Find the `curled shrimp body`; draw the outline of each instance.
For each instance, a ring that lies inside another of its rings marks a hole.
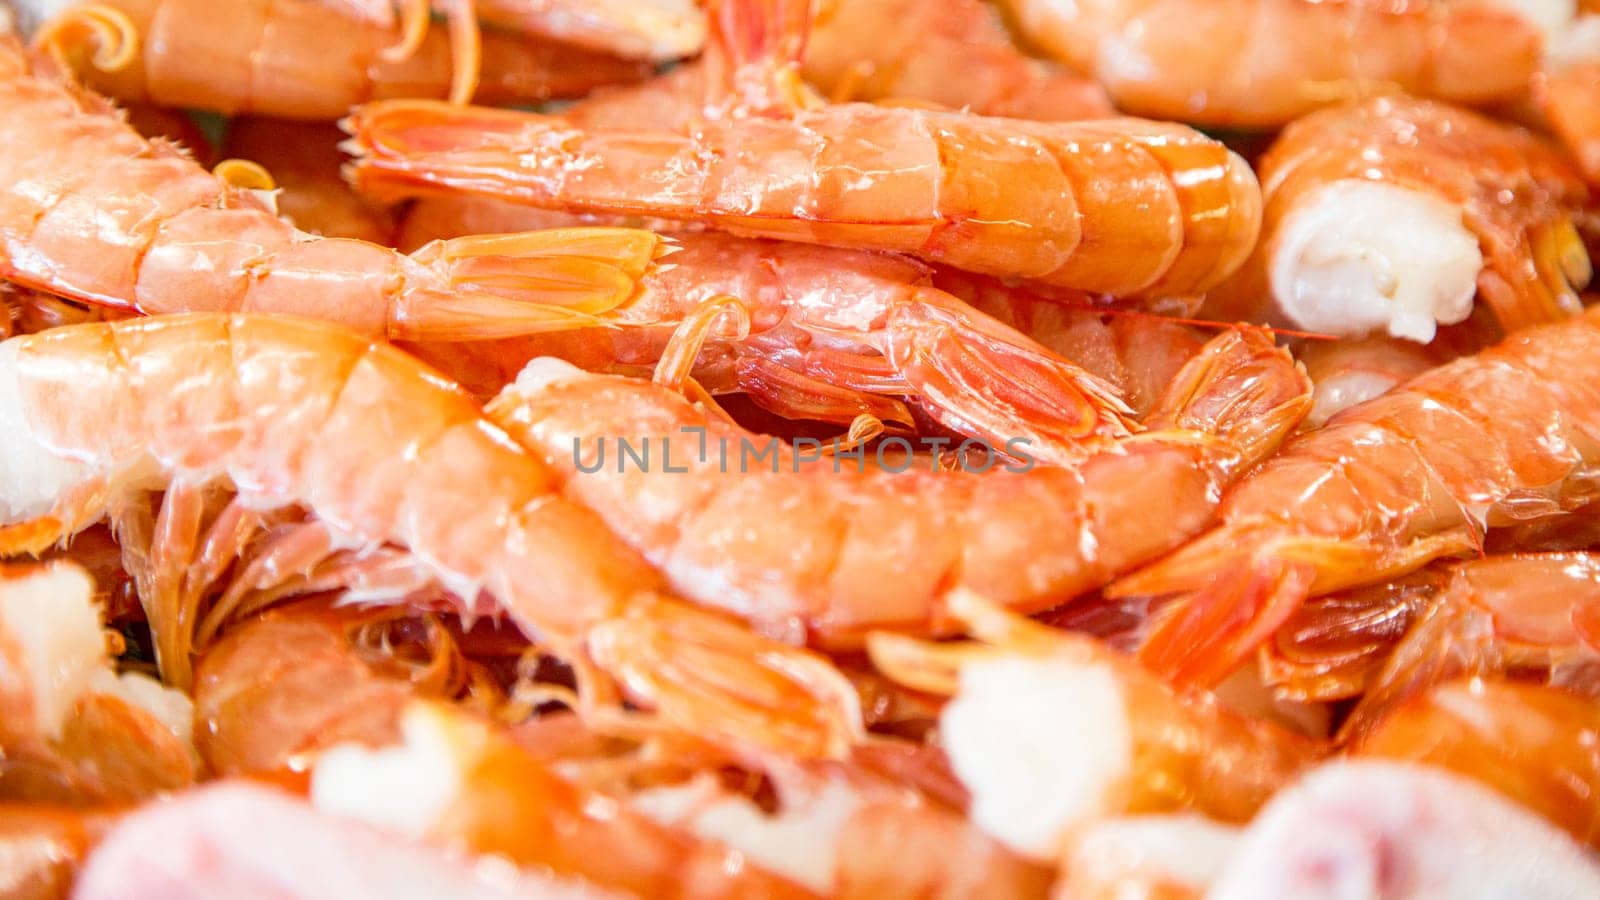
[[[738,742],[776,741],[799,752],[839,753],[859,723],[855,694],[836,670],[811,654],[761,639],[726,619],[686,605],[661,592],[660,577],[589,511],[558,496],[559,476],[486,421],[473,400],[401,351],[326,324],[297,318],[181,315],[54,330],[0,344],[1,421],[8,464],[0,483],[0,553],[36,552],[106,516],[111,507],[144,490],[166,489],[151,551],[152,583],[177,583],[202,548],[198,491],[209,486],[228,485],[259,511],[301,506],[323,529],[312,563],[343,547],[393,548],[430,583],[446,586],[469,611],[483,598],[580,670],[592,703],[605,704],[617,696],[606,671],[636,701],[672,721]]]
[[[1420,568],[1434,559],[1478,551],[1487,528],[1558,514],[1592,500],[1600,434],[1600,397],[1595,394],[1594,360],[1600,357],[1600,313],[1590,312],[1562,323],[1524,330],[1494,347],[1435,369],[1380,397],[1344,411],[1319,430],[1299,437],[1234,489],[1222,504],[1219,527],[1110,589],[1118,596],[1179,594],[1158,613],[1140,656],[1157,670],[1183,680],[1218,681],[1271,635],[1310,596],[1384,581]]]
[[[1224,317],[1274,318],[1291,327],[1342,336],[1382,333],[1426,344],[1439,326],[1465,322],[1473,312],[1475,295],[1490,315],[1483,317],[1501,333],[1571,315],[1581,307],[1577,294],[1591,277],[1590,259],[1572,223],[1588,200],[1582,176],[1553,147],[1525,131],[1441,104],[1403,98],[1379,98],[1362,104],[1317,112],[1289,126],[1259,164],[1266,208],[1261,243],[1244,270],[1211,301]]]
[[[835,647],[854,646],[871,627],[930,633],[949,631],[945,602],[953,592],[972,589],[1013,608],[1035,611],[1059,604],[1170,548],[1208,522],[1219,488],[1274,447],[1296,425],[1309,403],[1309,387],[1287,356],[1259,332],[1227,332],[1212,341],[1179,372],[1141,434],[1121,441],[1068,468],[1001,461],[999,451],[1025,456],[1027,447],[993,447],[945,472],[881,458],[876,466],[857,465],[751,434],[657,384],[584,372],[554,361],[536,361],[489,407],[493,418],[562,473],[563,491],[593,509],[664,572],[680,592],[737,613],[768,631]],[[623,440],[654,449],[656,461],[639,467],[621,458]],[[785,515],[751,515],[776,505]]]
[[[1600,709],[1592,699],[1550,687],[1473,679],[1443,683],[1390,713],[1355,749],[1362,755],[1438,766],[1475,780],[1534,811],[1590,847],[1600,846]]]
[[[428,246],[409,257],[364,241],[314,238],[279,220],[260,200],[203,170],[168,144],[144,140],[104,101],[65,82],[49,63],[3,38],[0,53],[0,177],[13,187],[0,202],[0,276],[66,298],[153,314],[180,311],[271,311],[328,318],[377,336],[440,340],[493,337],[593,321],[589,314],[627,298],[659,248],[659,238],[648,232],[618,230],[469,238]]]
[[[1103,90],[1095,81],[1027,56],[1017,49],[993,8],[979,0],[948,0],[935,4],[910,0],[827,0],[818,4],[801,71],[805,79],[834,101],[923,100],[981,115],[1046,120],[1071,120],[1109,116],[1114,111]]]
[[[1220,126],[1273,128],[1325,105],[1395,91],[1466,104],[1491,104],[1523,97],[1540,63],[1545,38],[1538,24],[1517,8],[1528,4],[1463,2],[1456,0],[1163,0],[1004,0],[1003,5],[1028,39],[1070,65],[1099,79],[1119,107],[1138,114]]]
[[[473,82],[453,59],[447,38],[437,30],[423,33],[414,53],[399,61],[384,52],[400,39],[395,31],[356,21],[324,1],[232,0],[225,20],[205,0],[108,0],[68,6],[57,20],[45,24],[35,38],[70,59],[80,57],[98,41],[120,41],[121,50],[94,47],[94,61],[73,66],[91,87],[119,100],[293,119],[336,120],[356,104],[386,97],[422,97],[514,103],[578,96],[599,85],[637,80],[649,74],[649,66],[560,44],[496,32],[482,36],[481,73]]]
[[[917,689],[953,698],[940,715],[939,737],[955,772],[973,795],[969,814],[980,827],[1025,857],[1054,863],[1071,850],[1077,831],[1087,824],[1110,816],[1194,810],[1224,822],[1244,822],[1285,783],[1323,752],[1322,745],[1263,720],[1231,712],[1207,691],[1173,689],[1126,656],[1085,635],[1055,630],[1006,612],[969,593],[953,599],[953,608],[980,643],[928,643],[887,633],[872,634],[868,646],[873,662],[889,676]]]

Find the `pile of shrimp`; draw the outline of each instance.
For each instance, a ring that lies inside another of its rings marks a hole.
[[[0,897],[41,898],[394,897],[1363,898],[1600,896],[1600,304],[1588,306],[1600,187],[1600,6],[1571,0],[363,0],[17,0],[0,8]]]

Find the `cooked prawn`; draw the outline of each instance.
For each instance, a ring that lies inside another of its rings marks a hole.
[[[344,157],[337,147],[343,133],[330,124],[240,117],[230,122],[221,153],[228,157],[246,159],[264,167],[272,177],[276,191],[273,197],[277,212],[301,230],[318,236],[354,239],[387,246],[393,243],[396,225],[390,213],[354,193],[339,174]],[[528,230],[520,229],[493,229],[494,233]]]
[[[1394,391],[1337,415],[1323,428],[1298,438],[1232,490],[1220,509],[1221,524],[1170,556],[1110,587],[1114,596],[1179,594],[1158,613],[1139,655],[1156,670],[1184,681],[1217,682],[1279,628],[1309,596],[1380,582],[1416,570],[1434,559],[1476,552],[1487,528],[1558,514],[1592,500],[1600,436],[1595,360],[1600,358],[1600,310],[1564,322],[1518,332],[1502,344],[1427,372]]]
[[[1499,333],[1568,316],[1582,308],[1577,293],[1589,282],[1592,264],[1573,223],[1588,201],[1582,176],[1551,146],[1525,131],[1441,104],[1402,98],[1381,99],[1315,113],[1291,125],[1258,164],[1266,207],[1261,243],[1242,271],[1210,300],[1221,318],[1274,319],[1290,327],[1347,337],[1379,332],[1427,344],[1439,327],[1467,321],[1479,296]]]
[[[1178,373],[1141,433],[1065,469],[1032,464],[1027,446],[982,447],[979,459],[947,473],[885,461],[871,468],[812,453],[758,437],[690,402],[673,390],[642,380],[588,373],[553,360],[536,361],[488,408],[493,418],[560,473],[563,491],[597,512],[627,541],[660,566],[679,591],[747,618],[765,631],[835,647],[856,645],[868,628],[898,628],[924,633],[948,632],[947,598],[971,589],[1013,608],[1034,612],[1059,604],[1172,547],[1209,521],[1219,489],[1267,453],[1296,425],[1309,405],[1309,385],[1285,353],[1259,332],[1230,331],[1214,339]],[[656,451],[655,462],[629,466],[621,455],[624,440]],[[793,509],[794,515],[752,515],[752,510]],[[1002,464],[1001,453],[1023,459]],[[607,465],[606,443],[616,455]]]
[[[955,698],[941,714],[939,737],[955,769],[973,795],[971,819],[1008,846],[1030,858],[1053,861],[1069,850],[1077,827],[1106,816],[1191,809],[1223,821],[1246,821],[1274,792],[1323,751],[1320,744],[1263,721],[1229,712],[1204,690],[1174,690],[1127,657],[1090,638],[1053,629],[1003,611],[968,592],[952,599],[952,611],[983,644],[933,644],[879,632],[868,644],[874,662],[889,675],[913,687]]]
[[[1593,700],[1555,688],[1473,679],[1443,683],[1392,712],[1355,750],[1360,754],[1442,767],[1478,781],[1539,814],[1591,847],[1600,845],[1600,721],[1600,709]]]
[[[1600,865],[1585,848],[1528,811],[1456,775],[1419,765],[1363,761],[1329,763],[1278,794],[1244,833],[1238,848],[1206,896],[1215,900],[1274,900],[1285,897],[1325,900],[1354,897],[1419,898],[1589,897],[1600,891]]]
[[[591,315],[626,299],[663,245],[653,233],[632,230],[560,231],[524,235],[475,237],[435,244],[408,256],[362,241],[313,238],[283,222],[248,192],[230,186],[164,143],[147,141],[127,126],[107,103],[64,82],[48,63],[4,38],[0,50],[0,178],[12,186],[0,203],[0,276],[59,296],[151,314],[192,310],[288,312],[332,319],[373,335],[438,340],[487,338],[595,321]]]
[[[65,328],[0,343],[0,428],[8,463],[0,479],[0,553],[37,552],[150,490],[166,488],[152,548],[153,585],[183,585],[187,567],[210,557],[198,529],[206,486],[229,485],[256,511],[298,506],[321,523],[313,547],[394,547],[417,572],[452,591],[465,611],[476,611],[480,594],[549,650],[579,668],[587,708],[606,708],[615,698],[613,684],[666,721],[738,743],[776,743],[797,753],[840,754],[860,725],[855,695],[836,669],[809,653],[759,638],[732,622],[661,593],[659,576],[587,510],[556,495],[559,477],[485,420],[475,402],[400,350],[323,323],[287,318],[199,314]],[[180,641],[168,656],[188,655]]]
[[[694,221],[739,234],[866,249],[896,250],[968,270],[1117,295],[1196,293],[1230,275],[1246,258],[1260,223],[1259,190],[1246,163],[1220,143],[1182,126],[1123,119],[1075,123],[1044,123],[860,104],[797,108],[793,74],[809,12],[784,17],[743,0],[724,0],[713,8],[715,58],[723,61],[706,73],[711,92],[744,114],[711,116],[690,132],[588,130],[555,116],[410,101],[368,103],[347,121],[357,159],[350,169],[358,189],[385,197],[453,190],[557,209]]]
[[[83,804],[130,803],[189,785],[195,779],[189,699],[139,674],[116,675],[109,657],[99,609],[92,600],[94,585],[84,571],[64,562],[37,569],[0,568],[0,665],[8,675],[0,689],[0,752],[0,797],[7,801]]]
[[[400,39],[395,31],[353,20],[326,1],[231,0],[224,18],[205,0],[94,0],[69,4],[35,33],[35,40],[75,63],[73,68],[92,87],[119,100],[293,119],[335,120],[356,104],[384,97],[423,97],[515,103],[579,96],[598,85],[639,80],[650,73],[649,65],[526,36],[491,33],[482,36],[481,66],[469,65],[474,51],[458,42],[454,55],[444,34],[436,30],[423,33],[415,51],[401,61],[384,52]]]
[[[1118,106],[1136,114],[1229,127],[1276,127],[1323,106],[1382,93],[1401,92],[1458,103],[1484,105],[1515,100],[1526,94],[1545,47],[1545,24],[1529,10],[1560,5],[1519,0],[1480,3],[1451,0],[1334,0],[1082,0],[1066,4],[1054,0],[1003,0],[1002,4],[1026,38],[1064,62],[1099,79]]]
[[[433,678],[437,670],[409,673],[392,661],[372,659],[359,653],[355,643],[360,629],[381,622],[386,611],[356,613],[313,601],[273,610],[238,625],[201,653],[196,667],[193,690],[198,731],[197,747],[210,770],[222,776],[302,771],[316,752],[346,741],[381,747],[398,739],[401,713],[414,697],[440,695],[446,685]]]
[[[49,900],[68,897],[79,868],[92,847],[112,822],[114,813],[44,805],[0,804],[0,857],[7,863],[0,873],[0,893],[16,900]]]
[[[723,845],[670,830],[629,809],[611,804],[557,775],[505,733],[480,720],[449,707],[418,703],[406,708],[400,723],[402,742],[374,749],[348,746],[329,748],[316,761],[311,784],[312,801],[321,810],[377,825],[414,839],[503,857],[519,865],[642,896],[660,895],[670,885],[672,897],[810,897],[809,891],[767,871]],[[439,790],[416,790],[431,783]]]

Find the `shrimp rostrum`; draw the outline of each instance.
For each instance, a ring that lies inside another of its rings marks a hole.
[[[408,256],[362,240],[318,239],[283,222],[258,198],[205,171],[172,146],[140,137],[107,102],[70,84],[45,58],[28,53],[12,38],[0,39],[0,178],[12,187],[0,201],[0,277],[69,299],[152,314],[181,311],[284,312],[331,319],[374,336],[431,340],[490,338],[596,321],[593,315],[629,298],[663,246],[653,233],[626,229],[556,231],[510,236],[478,236],[431,244]]]
[[[684,604],[663,591],[659,576],[589,511],[557,495],[558,478],[486,420],[472,399],[399,350],[323,323],[280,317],[199,314],[65,328],[0,343],[0,419],[7,463],[0,477],[0,553],[38,552],[152,490],[164,492],[154,530],[155,584],[178,585],[208,538],[196,532],[205,489],[226,486],[255,510],[299,506],[339,539],[329,548],[401,548],[415,567],[417,578],[392,588],[398,598],[429,585],[445,586],[468,611],[501,610],[545,648],[579,668],[590,703],[608,704],[622,687],[633,701],[690,730],[820,754],[840,753],[860,724],[854,691],[830,664],[804,651],[763,640],[719,615]]]
[[[1600,452],[1600,394],[1596,394],[1596,360],[1600,358],[1600,310],[1564,322],[1520,331],[1500,344],[1425,373],[1392,392],[1346,410],[1321,429],[1297,438],[1233,490],[1222,504],[1220,525],[1159,562],[1112,585],[1115,595],[1176,595],[1157,614],[1141,654],[1157,670],[1186,680],[1219,681],[1278,628],[1308,597],[1386,580],[1416,570],[1434,559],[1479,552],[1486,529],[1565,513],[1592,500]]]

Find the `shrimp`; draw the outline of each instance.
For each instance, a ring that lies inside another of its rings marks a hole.
[[[190,706],[187,698],[139,674],[116,675],[106,651],[107,643],[98,608],[91,599],[95,587],[85,571],[64,562],[37,570],[0,569],[0,664],[8,675],[0,691],[0,743],[5,765],[0,768],[0,796],[9,801],[81,804],[130,803],[191,784],[196,774],[190,742]]]
[[[333,125],[248,118],[237,118],[230,123],[222,151],[228,157],[248,159],[268,169],[277,188],[274,198],[277,211],[301,230],[319,236],[354,239],[389,246],[395,234],[395,224],[389,213],[352,192],[339,173],[344,158],[337,146],[343,135]],[[527,229],[498,229],[494,231],[519,231]]]
[[[1009,607],[1032,612],[1057,605],[1172,547],[1209,521],[1218,489],[1267,453],[1295,426],[1309,405],[1309,386],[1285,353],[1258,332],[1230,331],[1216,338],[1179,373],[1147,425],[1149,429],[1065,469],[1036,465],[1028,459],[999,464],[995,447],[967,448],[981,457],[947,473],[881,459],[876,468],[823,457],[820,441],[789,447],[753,436],[659,384],[587,372],[553,360],[535,361],[489,408],[489,415],[559,472],[563,491],[597,512],[628,542],[660,566],[679,591],[742,616],[765,631],[838,649],[856,646],[867,629],[898,628],[924,633],[949,632],[946,599],[960,590],[976,590]],[[655,462],[631,466],[621,457],[623,440],[656,452]],[[796,515],[749,515],[775,505]],[[1030,451],[1014,442],[1003,451],[1024,457]],[[605,443],[615,443],[616,459],[607,466]]]
[[[1092,80],[1026,56],[1017,49],[993,8],[978,0],[950,0],[935,5],[907,0],[827,0],[819,3],[802,66],[802,75],[833,101],[922,100],[982,115],[1047,120],[1069,120],[1108,117],[1114,111],[1103,89]]]
[[[762,407],[783,417],[848,424],[864,413],[905,429],[913,426],[916,412],[961,435],[987,440],[995,446],[1025,442],[1036,459],[1056,463],[1074,461],[1131,433],[1128,411],[1111,385],[1015,331],[978,314],[930,284],[927,267],[900,256],[722,236],[685,234],[675,237],[669,263],[643,275],[636,299],[599,315],[609,328],[553,333],[470,353],[479,365],[487,355],[502,360],[499,379],[504,385],[533,357],[553,354],[590,371],[643,375],[659,367],[669,383],[692,379],[712,394],[743,392]],[[738,298],[740,325],[730,334],[719,310],[727,297]],[[672,345],[676,334],[705,344],[702,352],[677,352]]]
[[[317,757],[311,781],[311,801],[321,810],[388,829],[413,840],[458,847],[506,858],[518,865],[567,876],[639,896],[658,896],[669,884],[682,897],[810,897],[809,891],[765,870],[718,843],[699,840],[660,826],[634,811],[599,802],[591,793],[557,776],[509,736],[464,713],[447,707],[419,703],[406,708],[400,722],[402,742],[373,750],[351,745],[332,747]],[[438,790],[418,791],[416,785],[439,785]]]
[[[760,762],[776,800],[771,811],[704,774],[684,782],[652,787],[627,794],[629,804],[656,819],[705,837],[725,840],[734,848],[824,895],[849,900],[885,897],[996,898],[1043,898],[1048,887],[1049,868],[1022,859],[979,831],[960,814],[894,778],[885,778],[855,760],[805,766],[790,760],[770,758]]]
[[[1556,149],[1524,131],[1440,104],[1402,98],[1384,98],[1315,113],[1289,126],[1258,165],[1266,207],[1261,243],[1246,266],[1210,300],[1219,318],[1274,319],[1290,327],[1345,337],[1385,334],[1421,343],[1432,341],[1439,327],[1467,322],[1478,296],[1501,332],[1563,318],[1582,308],[1577,292],[1589,282],[1592,264],[1572,221],[1587,203],[1587,185]]]
[[[1590,897],[1600,891],[1600,865],[1586,849],[1538,817],[1459,776],[1424,766],[1372,761],[1329,762],[1275,797],[1244,833],[1239,846],[1206,896],[1215,900],[1263,900],[1286,897],[1325,900],[1355,897],[1418,898]]]
[[[1230,712],[1206,691],[1173,689],[1126,657],[1083,635],[1059,631],[1005,612],[971,593],[951,598],[952,611],[983,644],[934,644],[881,632],[870,637],[868,647],[874,663],[896,680],[919,689],[956,698],[941,713],[939,735],[956,773],[972,793],[971,819],[1002,843],[1030,859],[1055,861],[1068,851],[1076,828],[1104,816],[1192,809],[1224,822],[1245,821],[1284,783],[1322,752],[1320,744],[1266,722]]]
[[[1475,780],[1534,811],[1591,847],[1600,846],[1600,755],[1595,748],[1600,739],[1600,709],[1592,699],[1543,686],[1469,679],[1444,683],[1394,711],[1355,748],[1362,755],[1438,766]]]
[[[486,103],[524,103],[579,96],[600,85],[640,80],[650,73],[649,65],[527,36],[493,33],[483,35],[479,53],[458,43],[453,55],[447,37],[436,30],[422,34],[414,52],[401,61],[386,52],[399,38],[392,30],[354,20],[327,2],[277,2],[273,0],[232,0],[225,18],[203,0],[99,0],[71,3],[36,32],[35,40],[75,63],[73,68],[90,86],[119,100],[289,119],[336,120],[356,104],[383,97],[451,97],[462,103],[475,96]],[[481,55],[481,74],[471,60]]]
[[[0,204],[0,277],[67,298],[142,312],[263,310],[327,317],[376,336],[439,340],[488,338],[595,321],[591,315],[630,297],[663,244],[653,233],[629,230],[573,231],[471,238],[431,245],[410,256],[360,241],[314,238],[279,220],[264,203],[216,178],[164,143],[146,141],[124,123],[107,103],[62,81],[47,61],[27,55],[13,40],[2,39],[0,54],[0,177],[12,187]]]
[[[110,829],[85,863],[72,896],[81,900],[211,900],[218,897],[261,896],[265,889],[280,900],[329,900],[353,897],[469,897],[478,900],[619,900],[623,896],[576,881],[455,854],[400,839],[358,823],[322,814],[292,795],[261,785],[238,781],[222,781],[134,812]]]
[[[1220,143],[1182,126],[1123,119],[1073,123],[1045,123],[861,104],[797,108],[793,74],[809,10],[781,17],[763,7],[782,3],[724,0],[713,7],[715,58],[727,58],[705,74],[711,91],[743,114],[712,116],[689,132],[587,130],[561,117],[415,101],[390,101],[363,105],[346,123],[356,158],[350,171],[358,189],[385,198],[452,190],[556,209],[693,221],[738,234],[864,249],[899,251],[958,268],[1095,292],[1156,297],[1201,291],[1234,272],[1248,254],[1260,224],[1259,189],[1246,163]]]
[[[1003,0],[1002,5],[1024,37],[1057,59],[1100,80],[1118,107],[1142,115],[1233,128],[1274,128],[1324,106],[1381,93],[1406,93],[1462,104],[1486,106],[1524,97],[1540,64],[1545,42],[1544,22],[1530,8],[1560,6],[1515,0],[1488,3],[1424,0],[1396,3],[1381,0],[1084,0],[1068,4],[1050,0]]]
[[[1419,569],[1434,559],[1477,552],[1487,528],[1563,513],[1592,500],[1600,424],[1594,360],[1600,357],[1600,312],[1591,311],[1566,322],[1520,331],[1499,345],[1428,372],[1392,392],[1336,415],[1324,428],[1299,437],[1233,489],[1218,511],[1221,524],[1164,559],[1109,586],[1112,597],[1177,595],[1158,612],[1139,656],[1155,670],[1184,682],[1218,682],[1280,627],[1308,597],[1384,581]]]
[[[657,822],[704,840],[721,842],[753,862],[824,895],[839,898],[916,897],[1043,897],[1049,882],[1049,868],[1021,860],[973,827],[961,813],[968,800],[935,746],[876,736],[857,746],[848,760],[807,761],[772,752],[732,758],[681,733],[652,732],[643,740],[623,740],[588,729],[575,715],[546,715],[513,729],[520,744],[571,781],[590,787]]]
[[[480,595],[549,651],[578,667],[588,709],[614,706],[617,688],[667,721],[739,744],[775,743],[799,754],[841,754],[860,726],[856,698],[847,681],[820,657],[763,639],[721,616],[689,606],[661,591],[661,577],[588,511],[556,495],[560,476],[486,421],[474,401],[400,350],[320,322],[279,317],[196,314],[65,328],[0,344],[0,427],[7,464],[0,479],[0,553],[37,552],[153,489],[164,489],[147,582],[167,596],[145,596],[147,605],[171,608],[193,560],[213,555],[198,532],[206,488],[231,485],[256,512],[298,506],[320,523],[299,560],[314,562],[344,547],[392,548],[414,577],[372,598],[398,598],[434,583],[447,587],[468,613],[479,610]],[[189,647],[179,640],[168,658],[186,658]],[[169,611],[177,623],[195,614]]]
[[[1260,677],[1276,696],[1299,702],[1329,702],[1360,697],[1383,669],[1388,655],[1438,594],[1449,577],[1445,568],[1437,565],[1395,580],[1309,599],[1299,607],[1262,647],[1259,658]]]
[[[328,4],[387,30],[400,26],[408,41],[396,48],[393,55],[402,57],[426,31],[430,6],[446,16],[452,29],[476,29],[479,23],[519,34],[536,35],[625,58],[667,62],[699,53],[705,39],[706,25],[703,11],[691,0],[432,0],[321,0]]]
[[[1372,680],[1362,700],[1347,720],[1342,732],[1359,737],[1392,708],[1443,680],[1458,676],[1540,675],[1551,684],[1600,694],[1600,579],[1600,557],[1584,553],[1493,556],[1452,567],[1439,589]]]
[[[195,718],[199,726],[197,747],[210,770],[224,776],[303,770],[303,760],[335,744],[354,741],[381,747],[398,739],[401,713],[413,698],[439,692],[444,686],[408,677],[397,666],[361,656],[353,644],[360,629],[380,621],[381,614],[340,612],[314,601],[274,610],[242,623],[201,653],[194,680]]]
[[[400,219],[394,245],[403,252],[412,253],[432,242],[474,235],[520,232],[587,226],[644,227],[644,220],[596,216],[586,216],[538,209],[482,198],[461,196],[419,198],[407,207]]]
[[[44,805],[0,804],[0,858],[6,861],[0,873],[0,894],[15,900],[50,900],[68,897],[78,870],[91,848],[113,821],[114,814],[103,811],[88,811]]]
[[[1017,330],[1061,356],[1070,359],[1114,385],[1139,418],[1147,415],[1178,371],[1205,344],[1205,335],[1188,323],[1160,316],[1109,309],[1094,303],[1092,298],[1053,294],[1049,296],[1011,286],[994,279],[977,278],[952,270],[935,270],[932,284],[961,299],[972,307]],[[1182,316],[1194,311],[1189,302],[1180,300],[1165,304],[1169,313]]]
[[[1315,387],[1315,402],[1306,422],[1310,427],[1320,427],[1337,413],[1383,394],[1445,361],[1445,353],[1433,344],[1423,345],[1407,340],[1378,335],[1332,341],[1306,340],[1295,349],[1295,355],[1305,368]]]

